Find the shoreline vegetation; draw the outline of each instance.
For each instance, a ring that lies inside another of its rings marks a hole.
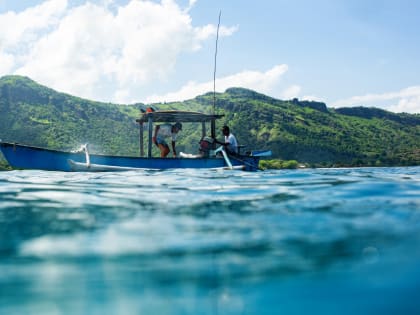
[[[12,169],[8,164],[6,160],[4,160],[0,152],[0,171],[3,171],[12,170]]]
[[[393,163],[384,163],[378,160],[378,161],[371,163],[365,163],[359,160],[353,161],[352,163],[336,162],[310,163],[301,163],[295,160],[289,160],[272,159],[268,160],[260,160],[259,166],[261,170],[272,169],[292,169],[315,168],[338,168],[361,167],[402,167],[419,166],[419,164],[413,163],[414,164],[400,163],[395,164]]]
[[[291,169],[306,168],[307,166],[303,164],[298,162],[295,160],[285,161],[277,159],[272,159],[268,160],[260,160],[259,164],[259,168],[262,170],[275,169]]]

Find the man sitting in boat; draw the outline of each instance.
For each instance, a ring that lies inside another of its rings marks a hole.
[[[171,137],[171,142],[173,154],[173,157],[176,157],[177,155],[175,146],[178,132],[182,130],[182,125],[179,121],[173,125],[169,124],[163,124],[155,126],[154,135],[152,139],[153,143],[157,145],[161,153],[161,157],[166,157],[170,151],[169,147],[165,140],[165,138]]]
[[[225,125],[222,129],[222,132],[225,138],[225,142],[221,142],[217,140],[215,140],[216,142],[224,146],[227,153],[235,155],[238,154],[238,146],[236,138],[230,131],[230,129],[229,127]]]

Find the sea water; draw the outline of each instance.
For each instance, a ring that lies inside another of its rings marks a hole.
[[[119,314],[420,314],[420,167],[394,168],[313,169],[252,172],[221,170],[196,170],[134,171],[114,173],[74,173],[31,171],[14,171],[0,172],[0,314]]]

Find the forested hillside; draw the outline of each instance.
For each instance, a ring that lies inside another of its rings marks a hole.
[[[94,102],[58,92],[40,85],[27,78],[16,76],[8,76],[0,79],[0,113],[1,117],[0,132],[0,140],[51,148],[68,150],[77,148],[84,143],[91,143],[97,152],[117,153],[133,155],[137,154],[138,150],[135,146],[138,142],[138,126],[135,121],[139,114],[141,105],[126,106],[107,103]]]
[[[280,100],[242,88],[232,88],[216,95],[216,113],[225,115],[217,127],[228,124],[240,143],[251,149],[272,149],[275,159],[294,160],[316,166],[381,165],[420,165],[420,115],[396,114],[375,108],[362,107],[354,108],[330,109],[323,103],[294,100],[286,101]],[[140,116],[140,110],[145,108],[144,104],[127,105],[96,102],[61,93],[40,85],[26,77],[14,76],[0,77],[0,137],[3,141],[14,142],[57,149],[71,150],[83,143],[90,143],[92,152],[122,155],[138,155],[138,126],[134,120]],[[191,110],[210,113],[213,107],[213,94],[209,93],[187,101],[152,105],[160,109]],[[180,135],[179,150],[185,152],[196,153],[201,130],[196,126],[186,124]]]

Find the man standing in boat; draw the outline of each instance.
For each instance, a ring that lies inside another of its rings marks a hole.
[[[175,146],[178,132],[182,130],[182,125],[180,122],[176,122],[174,125],[168,124],[157,125],[154,131],[154,135],[152,139],[153,143],[157,145],[161,153],[161,157],[166,157],[170,151],[169,146],[165,140],[165,138],[171,137],[171,142],[173,154],[173,157],[176,157],[177,155]]]

